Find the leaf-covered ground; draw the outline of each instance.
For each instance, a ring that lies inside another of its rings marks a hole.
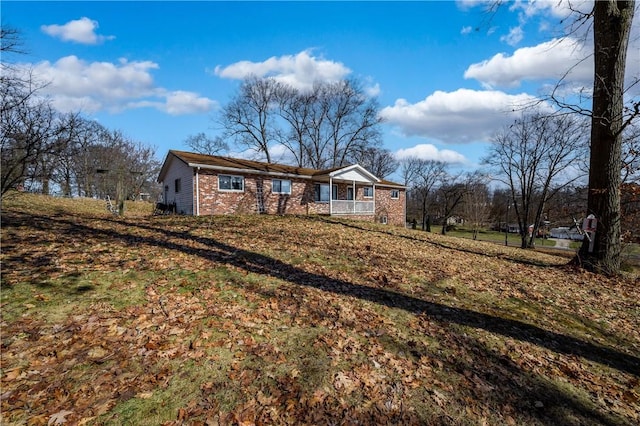
[[[150,216],[150,208],[130,209],[122,218],[103,213],[103,202],[87,200],[65,200],[17,194],[2,201],[1,380],[2,424],[148,424],[219,424],[223,425],[282,424],[489,424],[631,425],[640,423],[640,279],[633,275],[612,279],[568,268],[563,257],[373,224],[325,217],[259,216],[198,217]]]

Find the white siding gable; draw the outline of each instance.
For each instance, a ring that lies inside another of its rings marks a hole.
[[[172,158],[163,183],[163,194],[165,202],[169,204],[176,202],[176,212],[181,214],[194,215],[193,193],[194,195],[193,185],[194,173],[192,168],[176,158]],[[176,179],[180,179],[180,189],[178,193],[175,192],[175,183]]]
[[[338,179],[350,181],[375,183],[375,181],[361,169],[353,167],[355,168],[348,168],[345,170],[339,170],[331,174],[334,179]]]

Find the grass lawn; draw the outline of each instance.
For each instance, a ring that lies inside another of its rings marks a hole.
[[[482,230],[478,232],[477,241],[484,241],[505,244],[505,233],[496,231]],[[451,230],[446,234],[450,236],[471,239],[473,239],[473,234],[472,230],[464,228],[457,228],[459,229]],[[519,234],[513,233],[506,234],[508,245],[510,246],[521,247],[521,239]],[[555,247],[555,241],[541,238],[536,238],[536,247]]]
[[[622,250],[623,256],[623,268],[631,270],[636,270],[640,273],[640,244],[624,244]],[[477,240],[491,242],[505,245],[505,233],[496,231],[486,230],[481,230],[477,236]],[[473,239],[473,230],[462,227],[449,231],[447,235],[453,237]],[[557,247],[556,241],[552,239],[536,238],[535,243],[537,249],[544,249]],[[568,248],[569,250],[565,253],[558,253],[558,255],[571,256],[578,251],[583,242],[579,241],[570,241]],[[521,247],[521,240],[518,234],[511,233],[506,236],[508,246]]]
[[[152,205],[129,203],[124,218],[107,214],[102,201],[61,199],[13,193],[2,204],[1,349],[2,425],[96,424],[101,425],[261,424],[538,425],[631,425],[640,423],[640,277],[631,273],[611,279],[568,267],[566,258],[547,253],[369,223],[314,216],[272,216],[262,215],[206,217],[151,216]]]

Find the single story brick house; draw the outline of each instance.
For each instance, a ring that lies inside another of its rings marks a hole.
[[[319,170],[233,158],[169,150],[157,179],[163,186],[163,201],[174,208],[176,213],[191,215],[242,214],[255,213],[278,214],[321,214],[346,217],[404,226],[406,211],[406,188],[402,185],[378,178],[358,164],[327,170]]]

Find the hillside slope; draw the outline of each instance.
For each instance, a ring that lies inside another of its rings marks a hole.
[[[610,279],[567,268],[565,259],[545,254],[368,223],[313,216],[241,216],[207,217],[151,216],[148,209],[131,207],[123,218],[107,214],[101,201],[60,199],[22,194],[2,201],[2,424],[14,424],[544,424],[637,424],[640,420],[640,279],[632,276]]]

